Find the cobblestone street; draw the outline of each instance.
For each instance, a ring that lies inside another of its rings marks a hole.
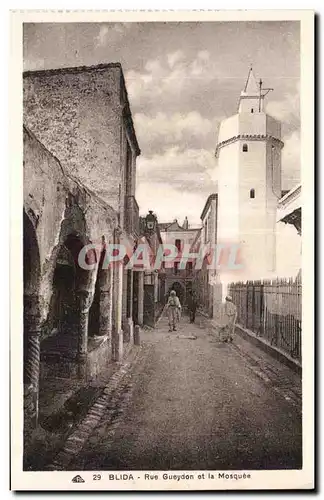
[[[117,399],[111,403],[83,448],[68,465],[69,470],[123,470],[214,469],[219,470],[300,468],[302,464],[301,385],[300,377],[290,369],[236,334],[233,345],[220,343],[207,320],[199,316],[194,325],[189,324],[188,317],[184,316],[176,332],[169,333],[166,318],[162,317],[157,329],[141,332],[142,347],[140,360],[123,383]]]

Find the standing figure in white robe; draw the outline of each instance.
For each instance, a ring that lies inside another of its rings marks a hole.
[[[181,307],[180,301],[178,297],[176,295],[176,291],[172,290],[169,297],[166,307],[168,316],[169,324],[169,331],[176,331],[176,326],[180,319]]]

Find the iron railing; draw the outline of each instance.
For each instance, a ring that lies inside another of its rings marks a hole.
[[[291,356],[301,361],[302,356],[301,347],[301,321],[302,285],[300,279],[288,278],[290,279],[282,279],[258,281],[253,281],[232,283],[229,288],[229,291],[237,308],[237,323],[252,331],[258,336],[265,338],[270,344],[278,347],[286,352]]]

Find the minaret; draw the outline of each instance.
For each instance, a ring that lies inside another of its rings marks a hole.
[[[244,268],[236,278],[241,279],[253,279],[269,277],[275,270],[275,250],[276,216],[277,202],[281,195],[281,150],[283,146],[281,139],[281,123],[265,113],[265,97],[271,89],[264,89],[261,79],[258,83],[250,67],[244,87],[240,95],[237,113],[221,122],[216,152],[219,173],[218,184],[218,242],[239,244],[241,249],[241,257]],[[235,272],[231,274],[235,281]]]

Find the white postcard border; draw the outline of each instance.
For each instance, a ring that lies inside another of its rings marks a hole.
[[[309,489],[314,487],[314,263],[314,73],[314,12],[310,10],[270,10],[206,11],[56,11],[16,11],[11,13],[10,90],[9,130],[10,148],[10,202],[11,214],[10,249],[10,288],[11,292],[10,325],[11,397],[11,488],[16,491],[29,490],[71,490],[75,491],[92,490],[202,490]],[[202,21],[253,21],[296,20],[301,22],[301,146],[302,209],[303,317],[303,335],[302,339],[303,359],[303,470],[232,471],[100,471],[105,479],[96,482],[92,480],[93,471],[74,471],[28,472],[22,470],[23,424],[22,354],[23,350],[23,305],[22,266],[16,264],[22,261],[22,202],[23,198],[22,149],[22,26],[23,22],[109,22]],[[194,474],[195,480],[163,480],[163,473],[174,475]],[[109,480],[109,474],[133,474],[134,480]],[[252,477],[243,479],[219,478],[217,474],[240,475],[245,474]],[[78,473],[85,479],[85,483],[72,483],[71,478]],[[145,480],[145,474],[158,475],[156,480]],[[214,474],[217,479],[208,479],[208,473]],[[206,479],[197,479],[204,472]]]

